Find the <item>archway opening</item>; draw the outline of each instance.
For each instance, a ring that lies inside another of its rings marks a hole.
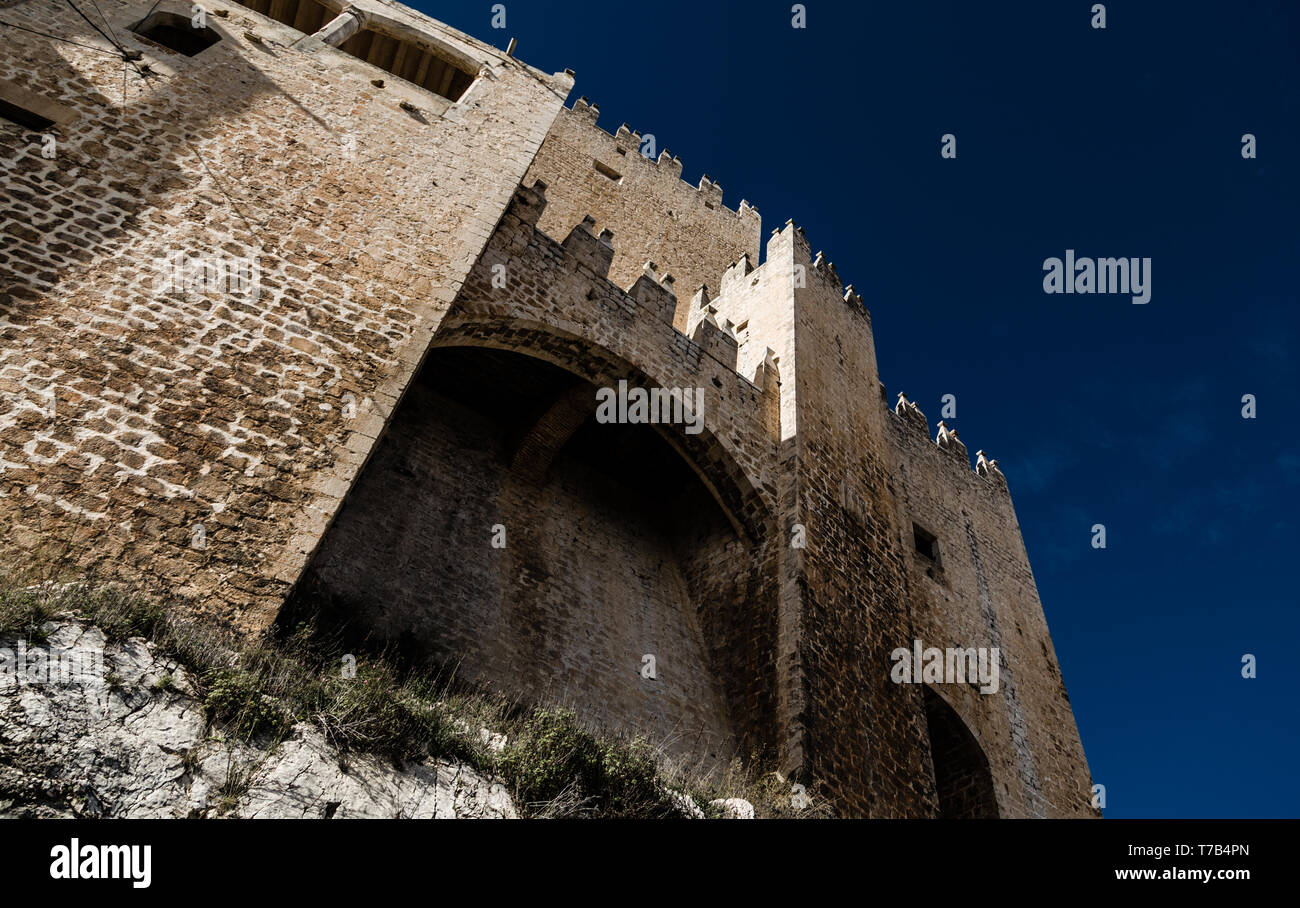
[[[950,819],[994,819],[998,817],[996,797],[988,761],[977,741],[955,711],[937,694],[926,686],[923,693],[931,753],[939,802],[939,817]]]
[[[735,740],[716,657],[726,642],[708,639],[710,623],[701,613],[745,598],[752,569],[748,547],[689,462],[653,426],[597,423],[595,387],[571,372],[524,354],[489,347],[435,347],[351,491],[298,587],[294,611],[329,610],[377,643],[415,659],[454,667],[459,678],[503,691],[515,699],[569,704],[591,724],[645,738],[676,753],[726,760],[733,755]]]

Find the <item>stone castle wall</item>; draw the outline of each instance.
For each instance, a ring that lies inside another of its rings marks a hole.
[[[924,763],[926,733],[919,690],[890,683],[888,654],[907,633],[906,583],[891,500],[892,464],[886,453],[869,313],[821,255],[814,256],[802,229],[790,222],[768,240],[766,261],[755,270],[744,259],[726,273],[717,299],[697,302],[692,318],[721,319],[738,327],[743,362],[774,352],[783,376],[781,409],[782,459],[787,485],[781,506],[787,533],[801,532],[804,546],[786,550],[781,599],[782,661],[791,694],[786,713],[787,759],[816,778],[830,780],[833,796],[854,813],[885,816],[928,815],[935,811],[934,785]]]
[[[998,647],[1002,653],[1000,691],[989,697],[957,683],[932,689],[987,749],[998,810],[1005,816],[1091,816],[1088,771],[1039,601],[1002,473],[976,474],[960,441],[937,445],[920,411],[905,407],[897,414],[883,404],[869,314],[821,253],[814,255],[802,231],[790,222],[767,245],[765,262],[756,269],[746,256],[724,273],[718,296],[696,296],[688,312],[689,325],[718,322],[735,330],[741,370],[771,356],[786,375],[781,394],[782,477],[789,487],[781,499],[781,520],[807,531],[807,548],[787,553],[781,601],[782,665],[790,672],[786,731],[790,764],[810,767],[814,776],[843,780],[840,797],[864,813],[929,815],[939,809],[929,746],[921,688],[889,682],[890,654],[920,638],[927,647]],[[916,550],[913,524],[937,535],[941,555],[936,565]]]
[[[215,3],[208,22],[221,41],[190,58],[165,51],[129,33],[149,3],[100,0],[120,41],[150,67],[147,77],[105,53],[16,32],[0,51],[0,91],[53,119],[57,155],[42,157],[42,134],[0,123],[4,200],[0,219],[0,518],[8,557],[66,540],[84,568],[184,596],[249,633],[268,627],[292,589],[317,593],[372,635],[520,697],[568,700],[590,723],[648,736],[683,756],[715,761],[755,755],[805,781],[818,780],[847,814],[918,817],[989,809],[1003,816],[1088,815],[1088,770],[1004,480],[996,470],[973,471],[961,442],[935,444],[919,411],[883,405],[869,312],[792,221],[772,235],[760,265],[759,214],[745,202],[730,212],[716,183],[684,184],[676,158],[643,158],[637,132],[604,133],[586,102],[563,109],[572,74],[548,75],[387,0],[326,4],[295,21],[325,22],[313,37],[235,3]],[[928,646],[998,646],[1004,656],[1000,692],[892,683],[890,653],[918,638]],[[593,418],[596,388],[703,388],[703,427],[602,425]],[[454,102],[345,52],[359,47],[389,69],[402,69],[396,38],[423,41],[478,74]],[[166,283],[176,258],[251,263],[256,293],[209,292]],[[70,8],[18,2],[5,18],[38,30],[109,48]],[[937,537],[938,560],[918,553],[913,524]],[[188,17],[188,4],[164,0],[157,9]]]
[[[980,695],[969,685],[944,685],[939,692],[980,742],[1001,741],[1003,746],[986,748],[999,804],[1008,816],[1094,816],[1087,765],[1069,707],[1068,698],[1004,477],[996,469],[983,476],[972,470],[967,449],[960,440],[941,446],[932,438],[924,419],[911,412],[900,415],[881,407],[890,424],[889,439],[896,465],[898,522],[905,546],[915,523],[938,538],[938,561],[908,548],[909,604],[916,638],[933,647],[998,647],[1002,654],[999,691],[991,696]]]
[[[485,68],[473,87],[454,105],[234,3],[212,3],[208,22],[222,40],[193,58],[166,51],[128,31],[153,5],[137,0],[102,0],[101,7],[123,47],[139,52],[152,73],[147,79],[112,55],[8,29],[0,49],[0,78],[58,105],[68,117],[56,126],[57,155],[44,159],[40,134],[11,127],[0,129],[4,207],[0,259],[0,515],[8,548],[26,552],[55,537],[68,539],[86,567],[158,584],[202,601],[214,614],[248,628],[266,626],[301,570],[428,348],[428,342],[540,145],[572,82],[567,74],[549,78],[413,12],[375,2],[369,6],[402,25],[415,25]],[[253,263],[257,296],[172,292],[168,270],[177,258]],[[6,9],[7,21],[95,47],[110,47],[65,4],[23,3]],[[164,0],[157,9],[189,18],[189,4]]]
[[[761,224],[758,211],[743,201],[735,211],[724,207],[722,187],[705,177],[695,186],[681,180],[682,162],[661,146],[653,160],[643,152],[643,136],[623,125],[612,135],[597,127],[598,109],[583,98],[561,112],[528,172],[525,183],[540,179],[549,186],[547,209],[538,227],[549,235],[563,237],[586,216],[594,218],[596,231],[612,230],[616,249],[609,276],[622,287],[639,277],[646,262],[655,262],[661,274],[670,274],[682,305],[704,283],[715,289],[725,268],[746,252],[757,262]],[[686,331],[685,309],[680,305],[674,321],[679,330]]]

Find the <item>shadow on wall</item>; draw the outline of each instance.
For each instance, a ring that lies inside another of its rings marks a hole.
[[[38,131],[0,119],[0,197],[3,201],[0,253],[0,365],[24,387],[0,396],[1,490],[7,494],[3,548],[28,549],[74,520],[85,522],[83,568],[115,577],[134,555],[175,591],[214,557],[193,545],[194,526],[224,535],[223,568],[257,579],[255,587],[224,584],[200,592],[223,617],[237,616],[248,601],[279,601],[284,591],[280,581],[262,578],[265,546],[239,544],[242,526],[269,536],[251,515],[222,517],[204,496],[227,505],[231,486],[286,460],[304,471],[321,466],[326,421],[296,388],[319,394],[329,377],[301,344],[303,326],[347,340],[357,337],[356,308],[375,309],[363,298],[338,318],[339,296],[357,285],[355,245],[337,230],[323,230],[316,249],[288,236],[333,222],[352,224],[370,201],[352,191],[350,164],[336,153],[343,138],[274,80],[282,69],[291,90],[330,92],[334,85],[305,66],[298,52],[240,37],[241,27],[210,14],[207,27],[221,39],[188,55],[148,43],[128,30],[145,10],[126,17],[117,3],[105,6],[113,32],[127,49],[149,48],[135,67],[113,56],[0,26],[0,75],[10,95],[32,96],[60,111],[55,126]],[[96,48],[109,45],[62,5],[29,3],[4,17]],[[377,333],[366,344],[382,360],[395,341]],[[346,365],[359,375],[371,361]],[[231,276],[253,281],[231,288]]]
[[[167,272],[177,253],[226,255],[221,246],[232,235],[256,254],[254,233],[215,189],[200,188],[206,180],[223,187],[281,183],[277,175],[255,172],[236,152],[237,142],[220,142],[258,98],[280,91],[229,35],[191,58],[154,47],[148,56],[176,63],[177,75],[145,78],[119,58],[0,26],[5,43],[0,66],[7,93],[55,122],[38,130],[0,119],[0,194],[5,242],[0,247],[0,364],[22,375],[23,391],[0,397],[0,425],[6,426],[6,459],[14,463],[0,474],[0,489],[25,490],[11,496],[22,515],[10,515],[14,535],[0,544],[31,548],[20,536],[43,540],[73,517],[92,522],[107,512],[109,499],[138,477],[123,469],[101,437],[103,419],[90,416],[104,396],[132,402],[116,415],[171,409],[168,418],[157,420],[157,450],[191,451],[211,459],[221,456],[182,430],[179,400],[199,398],[201,381],[216,389],[209,370],[180,355],[175,325],[211,318],[213,300],[185,298]],[[66,27],[68,19],[21,16],[50,9],[42,3],[8,11],[5,17],[98,48],[109,43],[89,30]],[[258,385],[263,352],[251,349],[229,359],[228,384],[245,394]],[[118,567],[111,546],[126,546],[130,537],[119,533],[119,542],[89,548],[83,567],[111,573]],[[149,514],[137,522],[135,531],[157,539],[172,528]],[[61,388],[57,420],[43,409],[44,389]],[[145,46],[127,34],[128,21],[112,16],[113,29],[128,48]],[[88,537],[104,539],[103,523],[84,530]],[[143,483],[155,490],[168,478]],[[111,87],[124,85],[126,102]]]
[[[0,30],[20,59],[9,58],[1,77],[69,113],[45,131],[57,140],[54,158],[42,157],[42,133],[0,121],[0,152],[7,164],[0,182],[19,213],[31,210],[30,230],[10,235],[0,267],[6,280],[0,300],[6,317],[21,324],[49,313],[50,298],[61,283],[87,283],[97,268],[123,286],[122,261],[129,261],[140,283],[152,290],[151,268],[168,265],[169,256],[137,244],[157,236],[158,226],[139,217],[145,211],[196,204],[198,186],[207,178],[216,185],[216,197],[204,197],[206,204],[226,207],[249,233],[248,242],[269,241],[247,221],[238,201],[252,190],[282,187],[276,171],[235,154],[236,142],[216,142],[260,97],[284,91],[258,67],[255,54],[274,55],[284,50],[238,44],[219,19],[211,19],[207,32],[214,44],[170,50],[129,30],[135,19],[109,19],[113,32],[128,50],[149,47],[147,58],[133,64],[5,27]],[[89,31],[68,35],[68,40],[108,49],[106,40]],[[177,70],[174,75],[153,71],[149,57]],[[325,130],[329,125],[287,98]],[[123,91],[104,93],[96,86],[119,85]],[[159,42],[168,38],[155,28],[150,32]],[[191,253],[203,244],[196,236]]]

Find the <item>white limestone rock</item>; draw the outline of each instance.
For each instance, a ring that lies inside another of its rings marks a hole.
[[[755,814],[753,804],[744,798],[728,798],[726,799],[717,799],[710,802],[710,806],[720,812],[723,819],[755,819]]]
[[[466,766],[447,760],[412,763],[400,768],[372,755],[351,755],[344,761],[315,727],[300,723],[272,750],[222,738],[209,724],[187,671],[140,639],[108,644],[100,630],[70,621],[47,625],[48,641],[32,650],[58,652],[78,665],[94,667],[63,683],[16,678],[12,669],[18,650],[17,638],[0,638],[0,677],[0,816],[165,818],[190,816],[299,817],[516,818],[517,811],[504,785]],[[484,729],[484,742],[495,749],[505,740]]]

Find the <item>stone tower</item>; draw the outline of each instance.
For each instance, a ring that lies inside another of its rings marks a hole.
[[[566,108],[572,73],[549,74],[388,0],[251,0],[213,3],[205,23],[193,23],[188,3],[103,0],[104,35],[63,5],[9,1],[0,56],[0,156],[6,158],[0,278],[0,514],[8,557],[28,557],[57,540],[86,568],[164,591],[249,634],[268,628],[287,601],[336,611],[370,634],[520,697],[571,703],[587,722],[650,739],[681,758],[712,763],[739,756],[821,785],[846,814],[870,816],[1091,816],[1091,781],[1003,474],[942,427],[936,441],[915,404],[886,402],[867,308],[792,221],[762,242],[758,211],[745,202],[730,210],[716,181],[682,182],[682,163],[665,149],[652,160],[634,130],[603,131],[585,98]],[[900,654],[934,654],[949,670],[899,681]],[[972,674],[979,657],[996,666],[995,684]],[[600,408],[617,394],[617,420]]]

